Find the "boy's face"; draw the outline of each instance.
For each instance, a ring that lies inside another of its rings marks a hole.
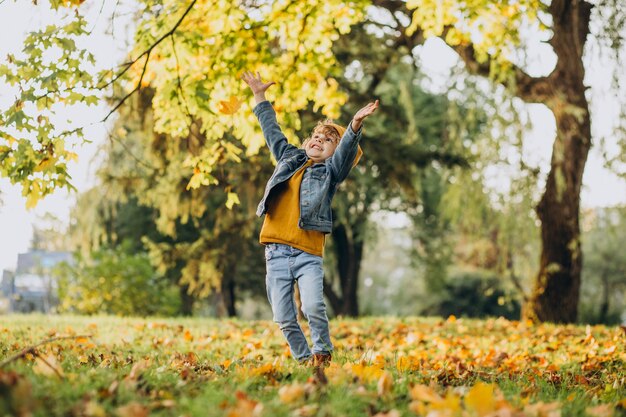
[[[335,138],[320,131],[314,131],[311,137],[305,145],[305,150],[308,157],[315,163],[323,162],[331,156],[333,155],[338,143],[338,139]]]

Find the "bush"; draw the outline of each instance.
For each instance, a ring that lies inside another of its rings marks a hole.
[[[122,245],[115,248],[103,249],[93,252],[88,260],[77,254],[73,266],[66,263],[57,268],[56,273],[59,279],[59,311],[83,314],[94,314],[137,315],[141,316],[154,315],[172,316],[177,314],[180,308],[179,288],[156,273],[145,253],[129,254],[129,245]]]
[[[423,313],[430,315],[439,315],[445,317],[451,315],[477,318],[481,318],[489,316],[504,317],[508,319],[519,319],[521,310],[520,303],[509,293],[504,289],[500,278],[493,276],[486,276],[480,273],[462,273],[451,277],[444,283],[442,293],[433,297],[437,298]]]

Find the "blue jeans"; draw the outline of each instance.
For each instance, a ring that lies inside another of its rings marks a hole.
[[[302,304],[302,310],[309,323],[313,345],[312,353],[330,353],[333,349],[330,339],[328,322],[325,303],[323,297],[323,263],[322,258],[284,244],[271,243],[266,245],[265,252],[267,273],[266,278],[266,286],[268,298],[273,312],[273,319],[279,326],[288,342],[293,357],[299,361],[305,360],[312,355],[307,341],[297,321],[297,314],[294,299],[294,283],[298,282]]]

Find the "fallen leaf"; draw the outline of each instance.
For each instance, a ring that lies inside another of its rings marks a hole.
[[[393,385],[393,378],[390,372],[384,371],[380,377],[377,384],[377,392],[379,396],[387,396],[391,392]]]
[[[280,401],[286,404],[296,403],[301,400],[305,397],[305,389],[304,385],[298,383],[294,383],[290,385],[283,386],[279,389],[278,393]]]
[[[428,386],[419,384],[415,385],[409,389],[409,395],[411,399],[426,402],[441,402],[443,399],[434,389]]]
[[[477,382],[469,391],[464,400],[466,406],[476,411],[477,414],[482,417],[494,411],[496,402],[494,395],[494,385],[481,382]]]
[[[127,404],[116,409],[116,414],[120,417],[146,417],[150,414],[148,408],[137,402],[132,402]]]
[[[58,362],[54,354],[49,354],[44,357],[38,356],[35,357],[35,364],[33,367],[33,372],[39,375],[48,376],[65,376],[62,368]]]

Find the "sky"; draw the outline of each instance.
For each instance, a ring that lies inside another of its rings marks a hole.
[[[18,254],[29,250],[34,224],[43,225],[43,216],[48,212],[67,224],[77,194],[61,190],[41,201],[34,210],[26,210],[20,187],[12,185],[5,179],[0,179],[0,269],[15,269]],[[54,21],[55,15],[47,9],[43,0],[35,7],[31,1],[18,1],[6,0],[0,3],[0,60],[5,60],[8,53],[18,54],[26,33]],[[626,203],[626,183],[604,168],[600,151],[597,147],[592,149],[586,166],[581,197],[582,208],[603,207]],[[610,66],[592,56],[587,65],[587,82],[594,94],[592,105],[592,126],[594,137],[607,136],[616,114],[617,104],[604,96],[610,87]],[[90,49],[96,56],[97,62],[104,67],[116,64],[124,57],[124,17],[117,18],[115,38],[102,34],[115,2],[105,2],[102,14],[98,19],[100,2],[85,2],[97,5],[88,12],[88,20],[95,25],[94,35],[90,41]],[[552,142],[546,137],[554,137],[555,123],[551,113],[544,105],[529,105],[529,115],[533,122],[533,128],[525,137],[523,153],[526,161],[541,168],[544,173],[548,173]],[[70,163],[68,168],[74,184],[79,191],[85,191],[95,183],[95,173],[98,163],[98,146],[106,140],[106,127],[97,123],[87,128],[86,135],[93,142],[73,150],[79,154],[78,163]],[[419,48],[422,70],[431,77],[433,86],[442,83],[451,66],[456,65],[458,57],[440,41],[434,40]],[[548,74],[554,64],[554,55],[549,46],[537,39],[537,45],[533,49],[532,64],[527,69],[532,76]],[[68,117],[79,117],[86,121],[101,120],[109,110],[102,106],[83,109],[70,109]],[[4,107],[15,99],[14,92],[0,81],[0,107]]]

